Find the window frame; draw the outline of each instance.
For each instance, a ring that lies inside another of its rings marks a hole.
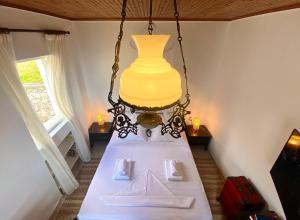
[[[57,127],[61,124],[65,122],[65,120],[58,107],[55,102],[55,100],[51,92],[50,93],[50,89],[48,81],[46,75],[45,63],[43,61],[47,55],[40,57],[36,57],[19,60],[16,61],[16,63],[24,62],[29,61],[33,61],[36,63],[39,70],[44,84],[51,103],[55,115],[47,121],[45,122],[41,122],[49,133],[51,132]]]

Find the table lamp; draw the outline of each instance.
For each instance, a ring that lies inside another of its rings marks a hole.
[[[299,163],[300,157],[300,136],[298,132],[293,131],[293,133],[290,137],[285,148],[286,158],[287,159],[293,161],[298,161]]]
[[[102,113],[98,113],[97,118],[97,122],[99,126],[103,126],[104,124],[104,115]]]
[[[200,118],[198,117],[194,117],[192,120],[193,132],[196,132],[194,133],[198,132],[200,125]]]

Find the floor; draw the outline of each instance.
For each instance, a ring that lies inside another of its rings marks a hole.
[[[70,195],[66,196],[61,202],[58,206],[56,211],[53,217],[53,220],[72,220],[76,217],[94,174],[105,149],[105,143],[97,143],[94,147],[92,153],[92,158],[91,162],[82,165],[82,167],[77,176],[77,180],[78,180],[80,184],[79,188]],[[224,182],[224,179],[211,156],[208,151],[203,150],[203,148],[199,146],[196,146],[192,148],[193,155],[206,192],[207,196],[212,212],[214,220],[224,220],[226,219],[223,214],[220,206],[216,199]]]

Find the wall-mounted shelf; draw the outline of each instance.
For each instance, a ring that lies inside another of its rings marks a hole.
[[[72,169],[79,158],[79,154],[78,156],[77,152],[75,156],[68,156],[66,159],[67,163],[71,169]]]
[[[63,122],[65,123],[62,123],[58,130],[58,131],[53,132],[52,138],[57,145],[60,151],[64,157],[75,177],[77,173],[78,175],[78,170],[79,170],[81,166],[81,162],[78,153],[76,149],[76,143],[73,135],[72,134],[71,127],[69,123],[67,122]]]
[[[64,157],[66,157],[66,156],[68,152],[72,147],[75,143],[74,137],[72,136],[71,131],[65,138],[59,146],[59,149]]]
[[[73,169],[76,163],[81,160],[80,159],[76,148],[76,143],[74,138],[71,132],[69,132],[65,138],[63,140],[59,146],[59,149],[64,157],[71,170],[74,171]],[[75,175],[75,172],[72,173]]]

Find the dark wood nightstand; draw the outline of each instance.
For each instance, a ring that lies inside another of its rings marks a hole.
[[[205,148],[206,151],[208,148],[208,146],[212,137],[210,133],[206,127],[207,126],[201,125],[198,131],[196,132],[193,131],[193,126],[191,125],[187,125],[186,129],[186,133],[188,141],[190,145],[203,145]]]
[[[97,141],[109,141],[111,137],[112,133],[112,123],[110,122],[105,122],[103,126],[99,126],[97,122],[95,122],[90,126],[89,130],[89,134],[90,146],[93,147],[94,143]]]

